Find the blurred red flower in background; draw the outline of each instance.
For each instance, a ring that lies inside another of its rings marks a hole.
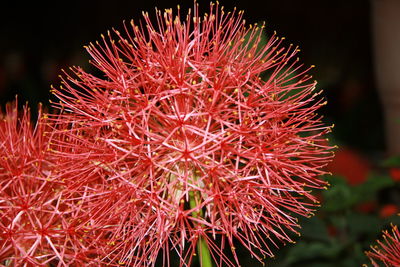
[[[356,211],[364,213],[372,213],[376,212],[377,206],[377,204],[375,200],[372,200],[368,201],[361,203],[355,206],[356,210]]]
[[[390,168],[389,172],[391,177],[394,181],[400,181],[400,169],[398,168]]]
[[[340,147],[335,153],[335,157],[332,161],[327,167],[327,170],[335,175],[343,176],[347,180],[350,185],[357,185],[362,183],[366,181],[368,175],[371,169],[370,163],[357,152],[349,148],[344,147]]]
[[[379,214],[381,218],[386,218],[395,215],[399,210],[398,206],[395,204],[385,204],[380,210]]]

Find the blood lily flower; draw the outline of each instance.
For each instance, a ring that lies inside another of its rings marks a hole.
[[[18,265],[29,264],[38,265],[43,262],[50,261],[60,253],[58,240],[59,230],[57,225],[61,223],[59,216],[55,211],[60,204],[60,195],[49,189],[52,179],[51,171],[48,167],[47,152],[48,138],[43,135],[44,125],[42,116],[36,125],[31,125],[29,109],[25,106],[21,116],[18,117],[17,102],[7,105],[5,114],[1,115],[0,128],[0,202],[1,212],[0,229],[1,235],[0,262],[7,265]]]
[[[25,106],[20,114],[17,110],[18,105],[16,100],[14,103],[7,104],[5,113],[0,113],[0,262],[0,266],[39,266],[52,264],[59,266],[66,266],[72,263],[82,263],[77,257],[86,248],[77,241],[83,236],[73,229],[74,215],[79,212],[79,205],[75,205],[72,209],[63,199],[63,185],[57,178],[57,161],[49,146],[53,137],[45,134],[49,131],[47,116],[39,109],[39,117],[36,123],[31,122],[29,107]]]
[[[325,103],[308,73],[310,68],[304,67],[297,58],[298,48],[293,46],[283,47],[284,38],[273,35],[262,45],[263,25],[245,25],[241,11],[226,12],[217,4],[211,4],[209,13],[199,17],[197,3],[193,13],[189,12],[184,20],[180,20],[180,9],[175,16],[172,10],[157,11],[155,25],[144,12],[144,23],[125,25],[124,33],[115,30],[102,37],[103,41],[86,47],[92,58],[91,63],[104,74],[98,78],[77,66],[64,73],[61,88],[52,90],[61,102],[54,104],[63,112],[53,120],[65,130],[59,132],[70,140],[57,143],[66,150],[59,154],[69,162],[62,168],[68,173],[68,191],[73,199],[78,199],[86,213],[79,220],[97,229],[97,256],[105,263],[135,266],[154,266],[158,255],[164,266],[170,266],[170,251],[178,253],[181,266],[190,266],[197,249],[203,266],[208,266],[212,258],[216,266],[235,266],[240,263],[234,248],[238,244],[244,246],[258,260],[273,256],[272,247],[278,246],[278,242],[293,242],[287,232],[297,232],[297,216],[311,216],[318,202],[310,190],[324,188],[326,183],[318,178],[332,157],[331,147],[324,145],[324,136],[330,129],[315,112]]]
[[[378,244],[379,245],[371,246],[371,251],[366,252],[366,253],[374,267],[382,266],[378,263],[382,263],[386,266],[400,266],[400,233],[397,226],[392,225],[392,229],[391,233],[387,231],[383,231],[383,240],[381,241],[377,240]]]

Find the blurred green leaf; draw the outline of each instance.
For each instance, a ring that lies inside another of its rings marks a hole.
[[[353,237],[356,237],[364,235],[370,235],[374,236],[374,230],[372,229],[380,229],[382,225],[382,224],[381,220],[377,217],[372,215],[357,213],[351,213],[346,216],[348,229],[348,234]]]
[[[377,192],[385,188],[390,187],[394,185],[394,181],[388,176],[375,174],[370,176],[365,183],[355,186],[349,186],[346,181],[342,178],[336,176],[327,178],[331,185],[329,189],[323,192],[324,202],[321,209],[328,212],[331,212],[349,209],[355,205],[372,199],[376,196]]]
[[[334,176],[336,177],[331,177],[327,180],[330,182],[331,186],[328,190],[324,191],[323,194],[324,201],[321,209],[325,211],[329,211],[330,212],[342,210],[346,209],[352,206],[355,202],[355,197],[352,191],[352,188],[349,187],[344,179],[340,177]]]
[[[376,197],[377,192],[385,188],[391,187],[395,184],[394,181],[389,177],[390,176],[373,174],[368,177],[367,181],[362,184],[353,188],[354,192],[357,196],[357,202],[363,202],[372,199],[375,195]]]
[[[291,264],[298,263],[304,261],[308,261],[308,260],[321,258],[326,260],[333,259],[338,256],[343,247],[339,243],[329,242],[309,242],[301,241],[295,245],[286,256],[286,263]],[[292,265],[295,266],[297,265]]]
[[[308,218],[302,218],[300,222],[299,223],[302,227],[301,232],[300,230],[301,235],[301,239],[308,239],[320,241],[329,241],[329,237],[326,225],[319,217],[315,216],[314,217]]]
[[[400,156],[393,156],[395,157],[391,157],[383,161],[381,165],[384,167],[400,167]]]

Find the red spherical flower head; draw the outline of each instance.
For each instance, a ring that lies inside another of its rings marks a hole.
[[[76,247],[78,243],[71,243],[71,239],[78,237],[73,233],[66,233],[66,229],[72,219],[72,215],[76,212],[68,211],[63,201],[62,186],[56,178],[56,172],[54,155],[49,147],[52,137],[46,134],[48,120],[39,107],[39,118],[37,122],[32,124],[29,107],[25,106],[20,114],[17,110],[18,106],[17,101],[7,105],[5,114],[0,113],[0,266],[37,266],[56,262],[59,267],[74,262],[75,252],[84,249],[80,247]]]
[[[374,267],[383,266],[379,264],[381,263],[387,266],[400,266],[400,233],[397,226],[392,225],[392,232],[384,231],[383,234],[383,240],[381,241],[377,240],[378,244],[379,245],[371,246],[372,251],[365,252],[369,258]]]
[[[181,266],[189,266],[198,246],[200,254],[209,249],[216,265],[237,266],[239,262],[235,250],[235,244],[242,244],[253,256],[262,261],[264,256],[273,256],[270,246],[277,246],[277,241],[293,242],[286,232],[297,232],[297,216],[311,216],[317,202],[310,190],[323,188],[326,183],[317,177],[325,173],[323,169],[332,157],[331,147],[324,145],[324,135],[331,129],[322,123],[316,111],[325,103],[315,91],[316,84],[297,58],[298,48],[291,45],[286,48],[281,45],[283,39],[273,34],[266,43],[262,44],[264,26],[246,25],[242,18],[242,12],[226,12],[216,4],[211,4],[209,13],[199,17],[197,3],[193,14],[189,11],[184,21],[171,10],[157,11],[155,23],[144,12],[144,23],[125,25],[124,34],[114,29],[101,43],[91,44],[86,48],[92,58],[91,63],[104,73],[99,78],[78,67],[71,68],[72,74],[64,74],[61,89],[54,89],[55,94],[61,101],[57,106],[64,112],[55,121],[69,127],[66,133],[73,142],[69,144],[72,158],[68,172],[75,173],[70,190],[83,201],[90,218],[85,220],[101,230],[97,245],[104,254],[99,256],[104,262],[134,266],[154,266],[158,254],[163,251],[163,265],[170,266],[169,254],[172,249],[178,253]]]

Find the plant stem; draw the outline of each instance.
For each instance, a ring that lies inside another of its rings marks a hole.
[[[200,263],[201,267],[212,267],[212,261],[211,256],[207,242],[205,241],[203,237],[199,237],[198,243],[197,244],[197,248],[200,260]]]
[[[205,239],[201,236],[200,236],[197,242],[197,251],[199,256],[200,264],[201,267],[213,267],[212,260],[208,245]],[[197,206],[196,201],[196,197],[199,197],[198,192],[194,193],[195,192],[189,192],[189,197],[190,208],[192,209],[196,207]],[[203,217],[203,213],[200,209],[200,211],[196,211],[192,213],[193,217],[197,218],[198,217]]]

